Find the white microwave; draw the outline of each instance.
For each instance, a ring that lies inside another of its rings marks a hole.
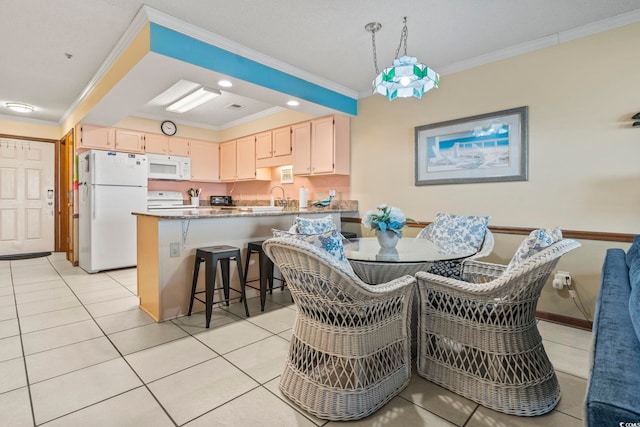
[[[189,157],[164,155],[160,154],[147,154],[148,172],[148,179],[173,180],[178,181],[191,179],[191,158]]]

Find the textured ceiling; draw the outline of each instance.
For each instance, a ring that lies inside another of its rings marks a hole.
[[[466,0],[431,1],[344,0],[233,0],[148,0],[144,3],[136,0],[0,0],[0,38],[2,46],[2,66],[0,70],[0,118],[11,119],[24,116],[3,108],[6,101],[26,102],[35,106],[37,110],[28,118],[52,124],[61,122],[86,89],[143,4],[289,65],[360,96],[367,96],[374,73],[370,34],[363,29],[365,24],[374,20],[383,24],[376,36],[379,66],[383,67],[391,62],[399,41],[403,15],[408,17],[408,53],[441,73],[444,82],[447,74],[500,57],[499,53],[525,51],[527,46],[549,45],[561,40],[566,31],[571,38],[605,29],[640,21],[640,0],[494,0],[488,1]],[[193,111],[174,120],[210,128],[222,128],[248,114],[271,109],[271,104],[242,97],[233,98],[231,89],[229,102],[239,102],[251,107],[227,115]],[[166,89],[167,75],[174,73],[179,77],[182,68],[169,65],[157,65],[154,73],[147,73],[144,78],[157,85],[156,94]],[[165,112],[158,109],[140,115],[162,119]],[[130,105],[132,111],[144,111],[142,100],[135,100],[136,105]]]

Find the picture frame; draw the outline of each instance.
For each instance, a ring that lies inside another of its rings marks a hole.
[[[280,183],[282,184],[286,184],[293,183],[294,181],[292,166],[285,166],[280,169]]]
[[[415,127],[415,186],[430,185],[513,181],[526,181],[528,177],[528,106],[515,108],[442,122]]]

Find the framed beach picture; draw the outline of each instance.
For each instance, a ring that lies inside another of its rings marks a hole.
[[[528,107],[524,106],[516,108],[417,127],[415,129],[415,185],[425,185],[513,181],[526,181],[528,177],[527,154],[528,140],[527,123]]]

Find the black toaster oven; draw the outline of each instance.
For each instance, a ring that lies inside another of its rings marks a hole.
[[[210,196],[210,205],[213,206],[231,206],[233,205],[232,196],[222,195],[218,196]]]

